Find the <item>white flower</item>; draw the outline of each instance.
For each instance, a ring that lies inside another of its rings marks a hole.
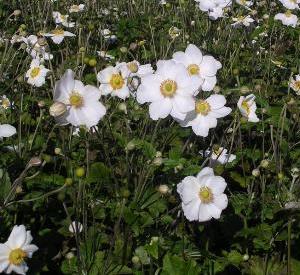
[[[232,2],[231,0],[195,0],[200,4],[198,4],[201,11],[208,12],[209,17],[214,20],[224,16],[224,12],[225,8],[229,8],[231,6]]]
[[[186,68],[190,76],[196,76],[201,79],[202,84],[200,88],[204,91],[209,91],[213,90],[214,86],[215,86],[217,81],[216,74],[218,70],[222,67],[221,63],[211,56],[207,55],[203,55],[200,49],[196,46],[192,44],[189,44],[184,52],[178,52],[174,53],[173,58],[177,63],[182,63]]]
[[[30,68],[26,73],[27,82],[32,85],[37,87],[41,87],[45,82],[45,78],[49,70],[47,69],[42,65],[40,63],[39,59],[33,59],[31,63]]]
[[[227,185],[224,179],[219,176],[215,176],[212,168],[205,167],[200,172],[197,177],[189,176],[184,178],[177,186],[177,191],[181,198],[182,202],[182,206],[184,213],[185,217],[190,221],[198,221],[202,222],[207,221],[213,218],[219,219],[222,211],[224,209],[227,207],[228,201],[227,196],[223,193]]]
[[[50,60],[53,59],[53,55],[47,52],[46,50],[46,46],[47,46],[45,38],[39,38],[35,35],[31,35],[26,38],[23,39],[23,42],[26,43],[27,46],[26,51],[30,54],[33,59],[37,58],[41,58],[46,60]]]
[[[244,116],[250,122],[258,122],[259,120],[255,112],[256,112],[257,106],[256,108],[255,97],[253,94],[249,94],[251,95],[245,96],[247,97],[241,96],[237,104],[238,107],[243,117]]]
[[[300,76],[299,74],[295,76],[295,80],[294,78],[291,78],[289,85],[296,93],[298,95],[300,95]]]
[[[63,103],[67,106],[67,110],[61,117],[57,118],[59,124],[65,124],[70,123],[74,126],[85,126],[89,128],[98,124],[99,120],[105,115],[106,109],[103,104],[99,102],[100,96],[100,92],[96,87],[89,85],[85,85],[80,81],[74,79],[74,74],[72,70],[67,70],[60,80],[56,83],[55,87],[54,96],[54,101]]]
[[[179,121],[182,127],[187,127],[191,126],[195,134],[200,136],[207,137],[209,132],[209,129],[217,127],[217,118],[225,117],[232,111],[230,107],[225,107],[226,101],[225,97],[222,95],[218,95],[214,94],[204,100],[204,99],[197,100],[195,104],[194,110],[187,115],[185,120]]]
[[[294,9],[299,9],[299,6],[300,0],[279,0],[285,8],[293,10]]]
[[[73,37],[76,35],[70,32],[64,30],[60,28],[56,28],[56,29],[50,32],[45,34],[46,37],[50,37],[55,44],[60,44],[64,39],[64,37]]]
[[[280,13],[276,14],[274,18],[275,20],[279,20],[281,21],[283,25],[290,26],[292,26],[294,29],[296,26],[298,21],[298,17],[296,15],[292,14],[290,10],[289,10],[284,13]]]
[[[190,77],[184,65],[175,63],[173,60],[161,61],[161,60],[157,62],[157,71],[153,74],[145,76],[141,79],[141,84],[137,91],[137,101],[141,104],[146,102],[150,102],[149,110],[150,116],[154,121],[160,118],[166,118],[169,114],[175,118],[183,120],[186,116],[186,114],[194,109],[195,103],[193,96],[197,91],[201,84],[201,81],[199,77]]]
[[[106,95],[111,94],[111,96],[116,96],[124,100],[130,95],[128,86],[127,85],[127,79],[128,75],[125,71],[120,68],[123,64],[121,62],[121,66],[120,64],[114,67],[110,66],[101,71],[97,74],[97,78],[100,83],[100,87],[99,87],[101,94]]]
[[[26,258],[31,258],[34,252],[38,251],[38,246],[31,244],[32,238],[30,231],[26,231],[24,224],[19,226],[14,226],[12,231],[6,243],[0,243],[0,273],[4,272],[7,274],[14,272],[18,274],[24,274],[28,271],[28,267],[25,261]]]
[[[74,233],[78,233],[82,232],[83,228],[83,225],[79,222],[73,221],[69,226],[69,231],[74,234]]]
[[[68,21],[69,15],[63,15],[59,12],[55,11],[53,13],[53,18],[56,24],[61,24],[66,27],[70,27],[71,28],[75,26],[75,23],[74,22],[70,22]]]
[[[85,6],[84,4],[81,4],[77,5],[72,5],[69,10],[70,13],[77,13],[83,11]]]
[[[243,6],[246,7],[251,7],[253,5],[253,1],[240,0],[236,0],[236,4],[237,2],[238,4]]]
[[[249,27],[252,22],[253,24],[254,20],[250,15],[246,15],[248,16],[240,16],[236,18],[232,18],[232,19],[235,23],[230,24],[235,27],[243,25],[247,27]]]
[[[218,20],[216,19],[224,17],[224,12],[223,8],[219,7],[217,7],[215,8],[210,11],[209,12],[208,14],[210,19],[214,20]]]
[[[211,150],[206,150],[204,154],[206,157],[209,156],[212,163],[216,163],[223,164],[229,163],[235,160],[236,158],[237,157],[233,154],[228,154],[226,149],[222,147],[218,147],[220,148],[213,148],[211,152]]]
[[[15,134],[16,134],[16,128],[8,124],[0,124],[0,139],[4,137],[9,137]]]

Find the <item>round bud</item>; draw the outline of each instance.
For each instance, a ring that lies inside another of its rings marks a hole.
[[[78,167],[77,169],[76,167],[75,173],[78,178],[79,176],[79,178],[84,176],[85,174],[85,168],[83,167]]]
[[[163,162],[162,158],[161,157],[158,157],[154,158],[154,159],[152,163],[156,166],[160,166]]]
[[[250,90],[247,86],[243,86],[240,88],[240,92],[243,94],[246,94],[250,92]]]
[[[120,50],[122,53],[127,53],[128,49],[125,47],[121,47]]]
[[[133,256],[132,259],[132,263],[136,265],[137,264],[139,264],[140,260],[141,259],[137,256]]]
[[[87,66],[89,64],[89,60],[91,60],[87,57],[84,57],[83,61]]]
[[[239,70],[238,69],[234,69],[233,71],[233,75],[235,75],[235,76],[239,75]]]
[[[97,64],[97,62],[95,58],[91,58],[93,59],[89,59],[88,65],[92,67],[95,67]]]
[[[65,258],[69,260],[73,258],[75,257],[73,256],[75,256],[73,252],[68,252],[65,257],[67,257]]]
[[[165,184],[163,184],[159,186],[158,189],[159,193],[163,195],[164,195],[168,194],[170,190],[168,186]]]
[[[62,153],[62,152],[61,148],[56,148],[55,147],[54,152],[56,155],[61,155]]]
[[[284,174],[282,173],[278,173],[278,175],[277,175],[279,180],[283,180],[284,176]]]
[[[250,260],[249,259],[249,255],[248,254],[244,254],[243,256],[243,260],[246,261]]]
[[[252,170],[252,174],[254,177],[258,177],[260,174],[260,170],[257,168]]]
[[[126,103],[123,102],[118,105],[118,109],[126,114],[127,114],[127,107]]]
[[[260,166],[264,168],[267,168],[269,165],[269,161],[266,159],[265,159],[261,161]]]
[[[14,10],[13,15],[15,16],[19,16],[21,14],[21,10]]]
[[[39,108],[41,108],[45,107],[45,102],[42,100],[37,103]]]
[[[130,151],[134,149],[135,149],[135,147],[136,145],[134,141],[130,141],[130,143],[129,141],[126,147],[126,150]]]
[[[67,108],[65,104],[61,102],[56,102],[54,103],[50,106],[49,111],[50,115],[54,117],[57,117],[62,115],[66,112]]]
[[[72,178],[66,178],[65,181],[65,185],[68,185],[69,186],[73,184],[73,182]]]
[[[29,162],[29,165],[32,166],[40,166],[42,164],[42,160],[38,157],[32,157]]]

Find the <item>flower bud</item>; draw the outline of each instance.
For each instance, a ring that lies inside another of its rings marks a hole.
[[[15,16],[19,16],[21,14],[21,10],[14,10],[13,15]]]
[[[132,259],[132,263],[136,265],[137,264],[139,264],[140,260],[141,259],[137,256],[133,256]]]
[[[266,159],[265,159],[261,161],[260,166],[264,168],[267,168],[269,165],[269,161]]]
[[[126,103],[121,103],[118,105],[118,109],[126,114],[127,114],[127,108]]]
[[[260,175],[260,171],[257,167],[256,169],[252,170],[252,174],[254,177],[258,177]]]
[[[31,166],[40,166],[42,164],[42,160],[38,157],[32,157],[29,162],[28,164]]]
[[[249,255],[248,254],[244,254],[243,256],[243,260],[246,261],[250,260],[249,259]]]
[[[133,148],[134,150],[136,145],[134,141],[130,141],[130,143],[129,141],[125,149],[129,151],[133,150]]]
[[[165,195],[169,193],[170,189],[169,188],[166,184],[163,184],[159,186],[158,189],[158,190],[161,195]]]
[[[161,157],[157,157],[155,158],[154,159],[152,163],[156,166],[160,166],[163,162],[163,159]]]
[[[55,147],[54,152],[56,155],[61,155],[62,153],[62,152],[61,148],[56,148]]]
[[[45,102],[42,100],[37,103],[40,109],[41,108],[45,107]]]
[[[61,102],[56,102],[52,104],[49,109],[49,112],[51,116],[56,117],[63,115],[66,111],[67,109],[65,104]]]
[[[65,257],[66,257],[66,259],[70,260],[71,259],[75,256],[73,252],[68,252]]]

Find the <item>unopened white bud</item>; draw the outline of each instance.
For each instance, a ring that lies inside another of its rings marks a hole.
[[[54,103],[50,106],[49,111],[50,115],[54,117],[57,117],[62,115],[66,112],[67,108],[65,104],[61,102],[56,102]]]

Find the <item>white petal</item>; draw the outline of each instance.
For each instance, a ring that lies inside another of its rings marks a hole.
[[[208,204],[207,207],[207,209],[210,215],[211,216],[216,219],[219,219],[221,214],[222,210],[220,209],[212,203],[213,204]]]
[[[201,88],[202,88],[203,91],[212,91],[215,86],[217,82],[217,80],[216,76],[211,76],[213,77],[203,77],[204,80]]]
[[[38,247],[36,245],[30,244],[31,245],[26,245],[22,247],[22,250],[26,252],[27,253],[27,257],[30,258],[32,257],[32,254],[38,250]]]
[[[0,126],[0,138],[5,137],[9,137],[15,134],[16,134],[16,128],[8,124],[3,124],[1,125]]]
[[[207,221],[211,219],[213,217],[210,214],[210,213],[208,209],[208,205],[206,204],[201,204],[199,210],[198,220],[201,222]]]
[[[187,204],[191,202],[192,200],[197,199],[199,200],[199,196],[198,195],[200,188],[199,184],[196,178],[192,176],[187,176],[189,177],[185,177],[177,186],[177,191],[179,194],[184,204]]]
[[[214,195],[214,202],[213,202],[218,208],[222,210],[226,208],[228,204],[228,199],[226,195],[225,194],[221,194],[219,195]]]
[[[190,221],[193,221],[198,220],[199,214],[200,200],[198,199],[194,199],[194,200],[190,202],[190,203],[186,205],[187,204],[182,203],[182,207],[184,212],[185,217]]]
[[[214,177],[210,177],[206,183],[206,187],[207,186],[212,189],[213,194],[217,194],[218,195],[223,193],[227,185],[224,178],[220,176],[212,176]]]
[[[12,249],[20,248],[21,247],[25,244],[27,235],[25,226],[24,225],[16,226],[18,225],[14,226],[12,231],[9,237],[7,242],[8,246]]]
[[[197,179],[200,181],[203,176],[214,176],[214,172],[212,168],[208,167],[206,167],[202,169],[197,175]]]
[[[66,99],[67,101],[69,97],[69,93],[74,90],[75,81],[74,78],[74,73],[72,70],[68,69],[64,74],[60,80],[56,82],[55,86],[54,97],[54,101],[66,102]]]
[[[4,272],[7,268],[9,265],[10,264],[8,258],[5,260],[0,260],[0,273]]]
[[[194,64],[200,64],[202,62],[203,56],[201,50],[196,46],[192,44],[189,44],[187,47],[185,52],[186,54],[189,58],[189,60],[192,60]]]
[[[152,102],[149,106],[149,112],[150,116],[153,120],[157,120],[160,118],[166,118],[170,113],[172,109],[172,104],[170,99],[164,99],[164,100]]]
[[[218,109],[222,107],[226,104],[226,98],[222,95],[215,94],[210,96],[205,100],[210,104],[210,106],[214,109]]]

